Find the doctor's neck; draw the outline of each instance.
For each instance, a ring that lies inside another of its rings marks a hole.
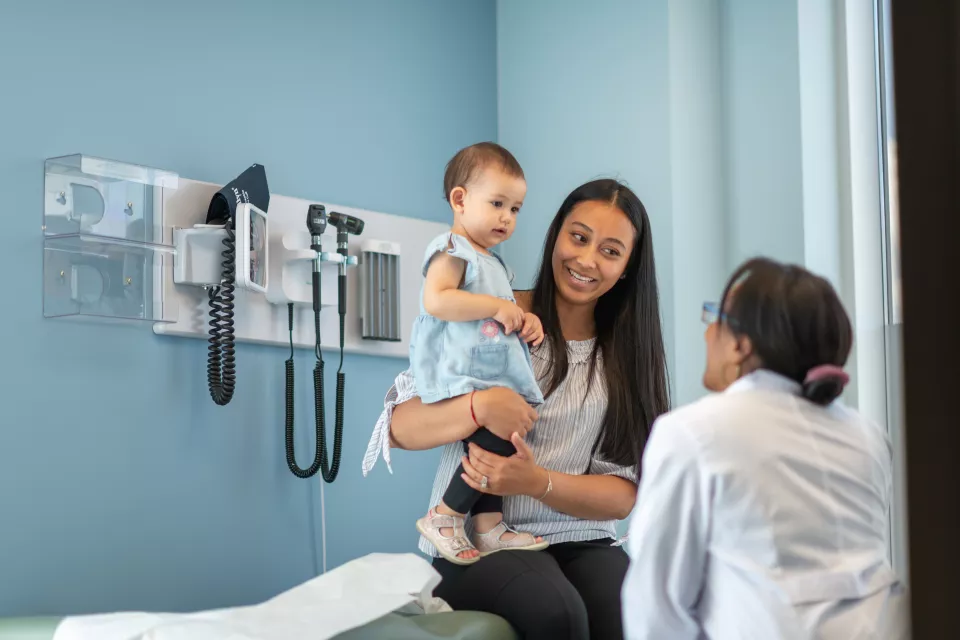
[[[745,377],[759,370],[764,368],[763,364],[755,355],[751,355],[740,364],[739,377]]]

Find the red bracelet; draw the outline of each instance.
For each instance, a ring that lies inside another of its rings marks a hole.
[[[473,401],[474,395],[476,392],[476,390],[472,390],[470,397],[470,410],[472,418],[476,426],[480,428],[481,426],[477,420],[476,415],[474,410]]]

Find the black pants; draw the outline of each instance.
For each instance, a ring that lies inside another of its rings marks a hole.
[[[468,514],[502,512],[502,497],[483,493],[472,488],[460,477],[464,470],[461,463],[454,475],[443,497],[443,502],[450,508],[459,513]],[[482,449],[501,456],[508,457],[516,454],[516,449],[510,441],[501,439],[486,429],[481,427],[468,438],[463,441],[464,452],[469,453],[468,444],[472,442]]]
[[[554,544],[542,551],[502,551],[483,558],[473,565],[459,566],[441,558],[435,559],[433,565],[442,576],[442,581],[433,594],[443,599],[455,610],[469,610],[489,612],[504,617],[526,640],[618,640],[623,637],[620,592],[628,566],[628,557],[621,547],[611,547],[612,539],[587,542]]]

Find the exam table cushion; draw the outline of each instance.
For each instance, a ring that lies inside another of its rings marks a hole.
[[[500,617],[480,612],[459,611],[455,612],[410,616],[399,614],[390,614],[361,627],[349,631],[337,636],[337,640],[379,640],[385,638],[395,640],[515,640],[519,638],[509,624]],[[54,617],[35,617],[31,618],[0,618],[0,640],[52,640],[60,618]]]

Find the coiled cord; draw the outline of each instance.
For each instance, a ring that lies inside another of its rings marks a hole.
[[[331,468],[327,470],[325,451],[322,458],[323,470],[323,477],[328,483],[333,482],[338,473],[341,459],[341,450],[344,421],[345,375],[342,371],[344,355],[344,339],[345,319],[344,315],[340,315],[340,359],[337,376],[335,407],[335,425],[333,458]]]
[[[326,444],[324,419],[320,419],[320,428],[319,441],[322,442],[320,460],[322,476],[327,483],[332,483],[337,477],[341,460],[343,427],[343,413],[344,381],[342,372],[337,372],[336,410],[332,461],[328,462],[328,453]],[[314,371],[314,381],[317,416],[323,416],[324,412],[323,389],[323,371],[324,365],[323,361],[318,361]]]
[[[325,435],[325,419],[321,418],[319,424],[318,439],[322,442],[320,460],[322,477],[328,483],[332,483],[338,475],[341,460],[344,417],[345,378],[342,372],[343,360],[344,328],[344,317],[340,315],[340,363],[337,373],[337,379],[335,405],[334,439],[332,457],[332,461],[328,462],[328,454]],[[325,416],[325,406],[323,390],[323,378],[324,364],[321,353],[321,343],[319,314],[315,314],[315,350],[317,362],[314,372],[315,400],[317,416]]]
[[[293,329],[294,306],[291,302],[288,306],[288,324],[290,344],[290,357],[285,361],[286,379],[286,389],[285,393],[286,407],[285,436],[287,466],[293,474],[300,478],[309,478],[315,475],[320,468],[321,454],[323,447],[323,412],[318,412],[316,446],[313,463],[306,469],[302,469],[296,462],[294,437],[294,362]]]
[[[331,484],[338,476],[342,452],[345,380],[342,371],[337,371],[336,411],[332,463],[329,459],[326,438],[324,387],[324,363],[321,353],[319,313],[314,314],[316,340],[315,345],[315,353],[317,360],[313,374],[314,384],[316,439],[314,460],[309,468],[303,469],[298,466],[295,455],[294,430],[294,393],[293,304],[288,304],[288,324],[290,340],[290,358],[285,362],[286,370],[286,422],[285,426],[286,456],[288,467],[293,474],[301,478],[309,478],[321,470],[323,479]],[[341,369],[342,365],[343,320],[341,317]]]
[[[236,253],[235,248],[235,232],[229,221],[225,226],[226,237],[222,242],[226,248],[220,253],[223,258],[220,286],[209,288],[210,322],[208,364],[208,384],[210,395],[215,403],[222,406],[227,404],[232,400],[236,380],[235,356],[234,309],[235,274]]]

